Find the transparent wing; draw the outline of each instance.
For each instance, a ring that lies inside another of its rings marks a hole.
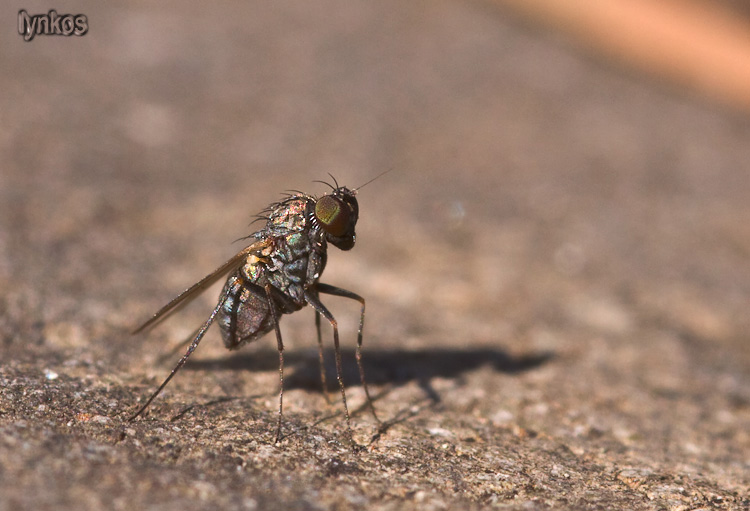
[[[163,307],[151,318],[142,325],[132,332],[132,334],[137,334],[158,324],[180,309],[202,292],[220,279],[228,273],[240,267],[245,260],[247,256],[259,252],[271,244],[272,240],[268,239],[257,242],[249,246],[238,253],[214,271],[186,290]]]

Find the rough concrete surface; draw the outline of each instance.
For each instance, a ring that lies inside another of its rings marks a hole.
[[[575,48],[483,1],[428,2],[148,2],[10,3],[4,7],[0,46],[0,510],[133,509],[747,509],[750,505],[750,314],[750,120],[579,53]],[[189,335],[209,315],[219,290],[216,286],[157,329],[137,337],[128,333],[162,305],[242,248],[252,217],[289,188],[324,194],[327,174],[356,187],[389,168],[393,171],[361,189],[357,245],[350,253],[331,248],[324,280],[367,297],[364,360],[382,427],[368,413],[353,357],[359,308],[355,302],[329,296],[326,302],[340,322],[355,448],[349,444],[335,381],[330,328],[325,328],[331,404],[320,390],[313,310],[309,308],[282,319],[286,358],[284,439],[274,445],[279,361],[272,335],[237,352],[227,352],[214,330],[142,419],[126,420],[168,374]],[[40,36],[27,43],[15,32],[15,14],[22,8],[31,13],[86,13],[91,28],[84,37]]]

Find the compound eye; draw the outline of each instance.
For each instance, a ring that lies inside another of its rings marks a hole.
[[[337,237],[344,236],[349,228],[351,212],[350,208],[346,207],[343,201],[331,195],[327,195],[320,198],[315,205],[315,215],[325,231],[331,235]]]

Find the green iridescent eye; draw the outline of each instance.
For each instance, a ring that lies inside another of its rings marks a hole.
[[[325,231],[333,236],[343,236],[346,232],[349,226],[351,213],[349,209],[344,207],[344,203],[339,199],[330,195],[326,195],[319,199],[315,206],[315,215],[318,220]]]

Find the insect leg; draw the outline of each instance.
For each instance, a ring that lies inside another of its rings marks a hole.
[[[315,321],[317,333],[317,337],[319,350],[319,358],[320,372],[322,387],[323,392],[327,403],[330,404],[330,400],[326,378],[325,363],[324,358],[324,354],[321,331],[321,314],[316,311],[315,316]]]
[[[343,374],[337,321],[330,312],[320,301],[316,292],[306,291],[305,296],[307,301],[317,312],[325,317],[329,322],[333,329],[335,358],[337,373],[337,378],[339,383],[345,414],[345,418],[348,432],[350,437],[353,437],[350,422],[350,417],[347,404],[345,388],[342,375]]]
[[[226,298],[222,297],[219,302],[210,315],[197,332],[196,335],[190,344],[186,352],[165,380],[153,394],[149,398],[143,406],[132,416],[128,420],[128,422],[132,421],[142,414],[186,362],[189,357],[195,350],[214,320],[217,314],[223,305]]]
[[[284,348],[279,324],[278,315],[271,291],[272,288],[270,284],[266,284],[265,288],[269,309],[271,313],[277,339],[277,344],[279,355],[279,397],[278,422],[275,443],[279,443],[281,439],[283,406],[283,392],[284,388],[283,379],[283,371],[284,365],[283,350]]]
[[[317,291],[323,293],[353,299],[361,303],[361,314],[358,332],[356,351],[356,358],[360,375],[361,382],[365,391],[368,404],[372,414],[378,423],[382,423],[377,416],[373,402],[371,398],[365,376],[364,367],[363,367],[361,350],[363,341],[363,331],[365,315],[365,299],[361,296],[353,292],[330,285],[319,282],[316,286]]]

